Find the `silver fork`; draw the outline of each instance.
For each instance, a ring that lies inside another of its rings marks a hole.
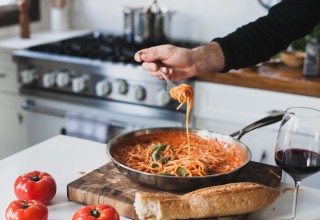
[[[166,88],[169,93],[172,88],[178,86],[175,84],[170,80],[168,78],[160,69],[159,71],[160,73],[165,80],[167,84]]]

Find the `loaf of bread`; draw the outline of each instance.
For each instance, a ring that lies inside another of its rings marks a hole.
[[[183,195],[178,195],[166,193],[155,193],[137,192],[135,196],[135,201],[134,206],[139,219],[154,219],[158,220],[165,219],[192,219],[214,217],[226,216],[243,214],[252,212],[269,205],[278,197],[280,193],[277,189],[250,182],[240,182],[238,183],[234,183],[203,188]]]

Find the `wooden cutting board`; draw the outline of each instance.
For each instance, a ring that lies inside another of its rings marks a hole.
[[[135,193],[138,191],[151,192],[164,192],[154,189],[144,187],[133,182],[121,174],[118,171],[111,162],[95,170],[72,182],[67,185],[67,195],[69,200],[87,205],[106,204],[112,205],[118,211],[120,215],[133,219],[138,219],[133,205],[135,197]],[[251,161],[234,180],[234,182],[239,182],[246,181],[253,182],[272,187],[277,187],[281,180],[282,171],[278,167]],[[220,218],[214,218],[221,220],[240,220],[245,219],[247,215],[241,215],[237,216],[233,216]]]

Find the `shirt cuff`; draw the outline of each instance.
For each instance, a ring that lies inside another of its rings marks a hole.
[[[229,71],[231,68],[232,70],[231,63],[231,54],[226,42],[224,38],[215,38],[210,42],[215,42],[219,43],[220,46],[222,50],[224,57],[225,63],[224,68],[219,72],[221,73],[225,73]]]

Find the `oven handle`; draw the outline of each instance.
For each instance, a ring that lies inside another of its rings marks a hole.
[[[61,110],[53,108],[48,107],[46,106],[42,106],[35,103],[35,101],[26,99],[21,104],[22,109],[26,110],[27,111],[39,113],[56,116],[64,118],[66,114],[66,111]]]
[[[64,118],[66,116],[67,112],[67,111],[62,110],[49,107],[36,104],[35,101],[27,99],[21,103],[22,110],[23,109],[27,111],[39,113],[49,115],[56,116]],[[124,128],[128,126],[128,123],[126,122],[116,120],[112,119],[113,120],[110,120],[108,124],[113,126],[122,127]]]

